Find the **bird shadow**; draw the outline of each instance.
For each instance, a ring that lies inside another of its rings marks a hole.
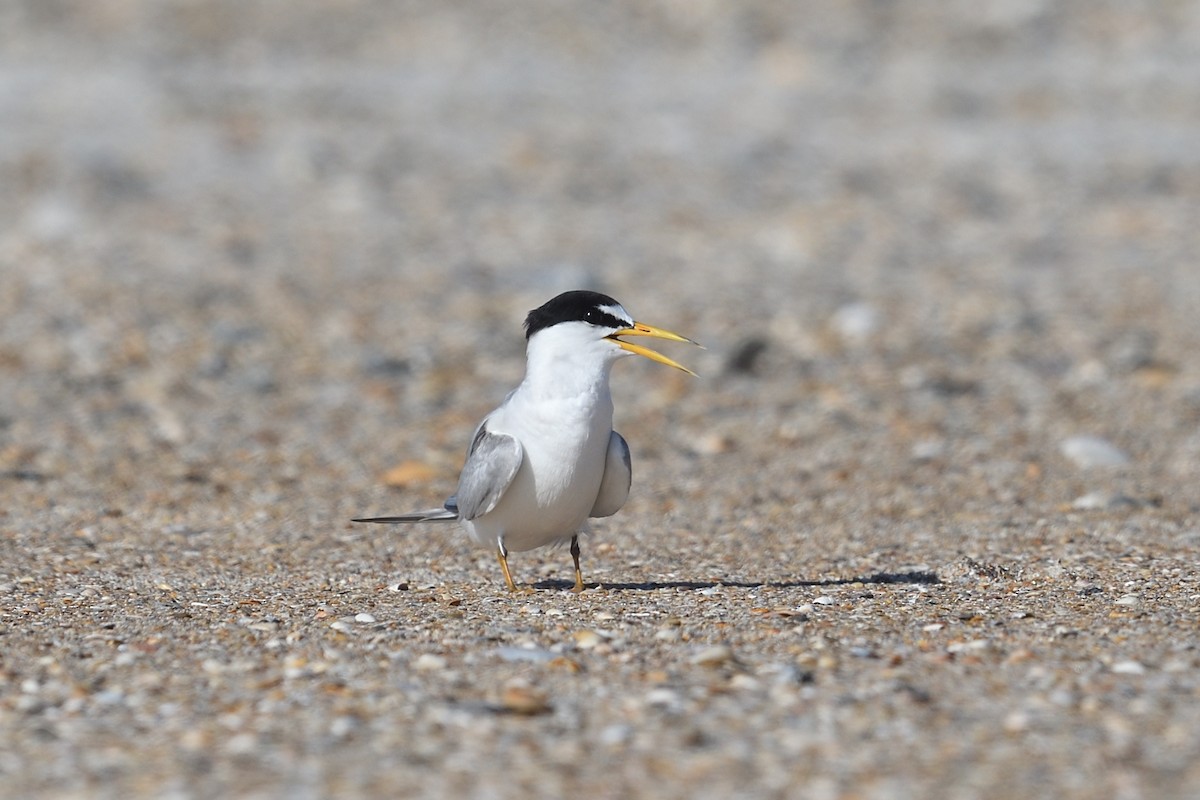
[[[935,571],[907,571],[903,572],[879,572],[864,576],[834,579],[778,581],[717,580],[707,581],[691,581],[685,580],[618,583],[585,583],[585,589],[601,589],[619,591],[656,591],[670,589],[691,590],[696,591],[720,587],[753,589],[757,588],[782,589],[809,587],[827,587],[856,584],[879,585],[933,585],[942,583]],[[574,583],[558,580],[545,580],[533,584],[534,589],[568,589],[573,587]]]

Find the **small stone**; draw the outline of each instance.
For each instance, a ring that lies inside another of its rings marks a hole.
[[[258,748],[259,743],[257,737],[254,733],[244,732],[235,735],[225,741],[225,750],[229,753],[235,755],[252,755]]]
[[[605,728],[600,732],[599,741],[602,745],[609,746],[616,746],[624,744],[632,738],[633,734],[633,730],[631,726],[623,724],[614,724]]]
[[[355,717],[347,715],[343,715],[334,719],[330,726],[330,732],[333,737],[341,739],[351,735],[358,726],[358,722]]]
[[[1137,595],[1131,594],[1126,594],[1114,601],[1115,605],[1126,607],[1137,607],[1140,603],[1140,599]]]
[[[524,716],[533,716],[550,712],[552,708],[545,692],[520,680],[515,680],[505,685],[501,692],[500,701],[502,708],[508,712]]]
[[[1020,710],[1016,710],[1009,713],[1004,719],[1003,726],[1006,732],[1011,733],[1020,733],[1024,731],[1029,727],[1030,722],[1029,715],[1025,712]]]
[[[593,630],[581,630],[574,633],[573,637],[578,648],[582,650],[592,649],[601,643],[604,638],[601,634]]]
[[[831,327],[840,338],[852,343],[859,343],[873,335],[878,329],[880,325],[880,315],[876,309],[866,303],[856,302],[844,305],[837,309],[831,320]]]
[[[735,659],[732,649],[726,645],[721,644],[706,647],[697,652],[690,660],[691,665],[713,668],[732,663]]]
[[[938,459],[944,455],[946,448],[945,441],[938,439],[931,439],[918,442],[913,445],[911,451],[911,458],[916,461],[924,462]]]
[[[1035,652],[1025,648],[1020,648],[1010,653],[1003,661],[1007,664],[1016,664],[1025,662],[1035,658]]]
[[[663,627],[656,631],[655,635],[655,639],[659,641],[672,642],[679,641],[682,636],[681,631],[676,627]]]
[[[733,448],[734,444],[733,440],[729,436],[713,432],[702,436],[696,440],[693,447],[695,452],[700,455],[715,455],[727,452]]]
[[[354,617],[354,621],[358,623],[373,623],[377,621],[375,616],[369,613],[359,613]]]
[[[1119,508],[1132,508],[1138,505],[1137,501],[1132,498],[1119,494],[1111,494],[1100,491],[1094,491],[1075,499],[1072,503],[1072,508],[1076,510],[1113,510]]]
[[[382,481],[385,485],[396,488],[403,488],[427,483],[439,475],[437,468],[429,464],[413,460],[408,460],[397,465],[388,470],[382,477]]]
[[[733,689],[750,691],[759,688],[760,684],[757,679],[749,675],[739,673],[731,678],[728,685]]]
[[[1060,447],[1062,454],[1078,466],[1082,468],[1105,467],[1115,467],[1127,465],[1130,458],[1121,450],[1107,440],[1092,436],[1076,436],[1064,440]]]
[[[411,667],[414,671],[423,672],[430,672],[441,671],[447,666],[447,662],[444,657],[431,653],[424,653],[412,662]]]
[[[652,690],[646,694],[645,701],[647,705],[675,712],[682,710],[683,705],[680,695],[674,690],[660,687]]]
[[[554,658],[546,662],[548,666],[552,668],[564,670],[571,673],[577,673],[581,672],[583,668],[581,664],[564,656],[556,655]]]
[[[1135,660],[1125,660],[1112,664],[1111,671],[1116,674],[1121,674],[1140,675],[1145,673],[1146,669],[1141,663]]]
[[[769,340],[759,336],[753,336],[743,340],[734,348],[725,365],[725,370],[732,373],[751,374],[755,372],[762,356],[769,347]]]
[[[534,648],[506,646],[497,648],[496,653],[502,660],[509,662],[524,662],[547,663],[558,658],[559,654],[540,648]]]
[[[1107,508],[1110,500],[1109,495],[1099,491],[1086,494],[1075,499],[1072,503],[1072,508],[1078,510],[1099,510]]]

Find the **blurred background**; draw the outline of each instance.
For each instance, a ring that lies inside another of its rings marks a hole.
[[[879,392],[888,409],[858,408],[872,433],[901,407],[932,452],[968,432],[988,450],[1047,436],[1023,456],[1036,461],[1080,426],[1177,471],[1191,468],[1200,449],[1198,352],[1200,149],[1200,5],[1193,2],[865,2],[459,3],[13,0],[0,7],[0,350],[3,468],[19,475],[65,476],[83,469],[140,486],[147,479],[139,459],[171,453],[185,475],[218,469],[238,449],[259,448],[295,477],[319,462],[358,482],[408,453],[442,448],[419,423],[437,410],[486,411],[520,373],[522,314],[561,290],[584,286],[614,293],[638,317],[692,334],[710,346],[690,401],[696,427],[720,450],[722,415],[758,398],[758,443],[819,435],[816,421],[790,418],[825,391],[819,410],[855,413],[854,387]],[[920,393],[974,399],[960,431],[950,408],[922,416]],[[758,382],[724,401],[721,392],[752,376]],[[639,366],[636,381],[674,385]],[[456,419],[453,460],[469,423]]]
[[[287,506],[326,526],[360,506],[441,498],[471,426],[521,375],[523,313],[561,290],[585,286],[615,294],[637,317],[694,335],[710,347],[692,362],[705,376],[698,384],[642,364],[617,377],[619,422],[643,441],[642,457],[739,455],[779,473],[768,493],[784,510],[813,497],[803,483],[835,470],[887,505],[888,485],[916,461],[984,465],[969,499],[1033,498],[1066,437],[1097,436],[1146,469],[1121,491],[1147,497],[1162,479],[1190,477],[1200,451],[1199,303],[1200,4],[1192,2],[959,2],[665,3],[175,2],[28,0],[0,8],[0,371],[0,456],[8,490],[32,491],[73,522],[122,503],[166,501],[164,525],[219,489],[278,521]],[[1088,484],[1054,487],[1041,501],[1068,502]],[[701,457],[690,467],[699,481],[729,468]],[[745,504],[744,480],[713,503]],[[691,525],[729,515],[708,508]]]
[[[52,788],[72,742],[88,745],[77,788],[94,776],[143,774],[143,756],[94,746],[137,729],[160,796],[182,758],[230,737],[211,708],[255,705],[288,665],[249,640],[222,645],[247,601],[276,616],[253,625],[310,626],[285,651],[330,662],[328,621],[379,596],[383,620],[417,595],[374,593],[388,586],[493,595],[494,559],[444,530],[399,536],[348,524],[349,517],[438,504],[452,488],[471,427],[522,375],[524,313],[564,289],[593,288],[615,295],[636,318],[697,338],[708,351],[668,350],[703,377],[625,361],[613,373],[618,427],[633,444],[636,482],[628,507],[584,549],[589,580],[671,587],[670,581],[783,585],[875,575],[1039,575],[1052,595],[1046,625],[1084,603],[1099,634],[1071,639],[1080,675],[1110,655],[1104,587],[1150,586],[1172,563],[1174,611],[1122,630],[1142,663],[1170,662],[1178,628],[1195,617],[1196,467],[1200,459],[1200,3],[1190,0],[1060,0],[531,2],[477,3],[364,0],[4,0],[0,8],[0,589],[20,623],[4,621],[5,664],[37,710],[56,679],[12,664],[77,647],[79,671],[110,669],[115,646],[89,639],[99,628],[163,652],[105,673],[133,699],[101,697],[74,730],[37,714],[8,718],[20,755],[0,755],[0,773],[26,772]],[[306,723],[253,711],[283,781],[329,744],[325,711],[369,719],[406,677],[350,650],[338,692],[291,687],[285,701],[325,710]],[[1137,747],[1094,748],[1093,720],[1082,715],[1045,757],[1082,787]],[[1166,782],[1195,764],[1195,702],[1180,711],[1162,762]],[[569,577],[564,552],[525,554],[513,568],[526,582]],[[851,735],[846,763],[917,764],[891,737],[864,751]],[[259,663],[211,700],[197,664]],[[368,781],[377,755],[351,742],[328,769]],[[997,715],[1030,693],[1015,677],[1011,697],[990,702],[976,730],[1008,736]],[[261,742],[233,737],[226,767],[256,785],[240,758]],[[1000,786],[1030,754],[994,761]],[[679,604],[682,596],[652,591],[634,602]],[[1116,722],[1126,697],[1107,683]],[[869,608],[868,624],[901,631]],[[376,733],[405,733],[385,718]]]

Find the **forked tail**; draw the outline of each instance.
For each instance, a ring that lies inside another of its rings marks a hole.
[[[356,518],[350,521],[368,523],[410,523],[455,521],[458,517],[457,512],[444,509],[432,509],[400,515],[369,518]]]

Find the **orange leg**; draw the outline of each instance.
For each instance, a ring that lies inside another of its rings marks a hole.
[[[507,588],[511,592],[516,592],[517,588],[511,576],[507,561],[507,552],[502,543],[498,543],[497,554],[498,560],[504,576]]]
[[[578,541],[578,536],[573,536],[570,545],[570,552],[573,558],[575,574],[575,584],[572,591],[576,593],[581,593],[584,589],[584,585],[580,565],[580,549]]]

